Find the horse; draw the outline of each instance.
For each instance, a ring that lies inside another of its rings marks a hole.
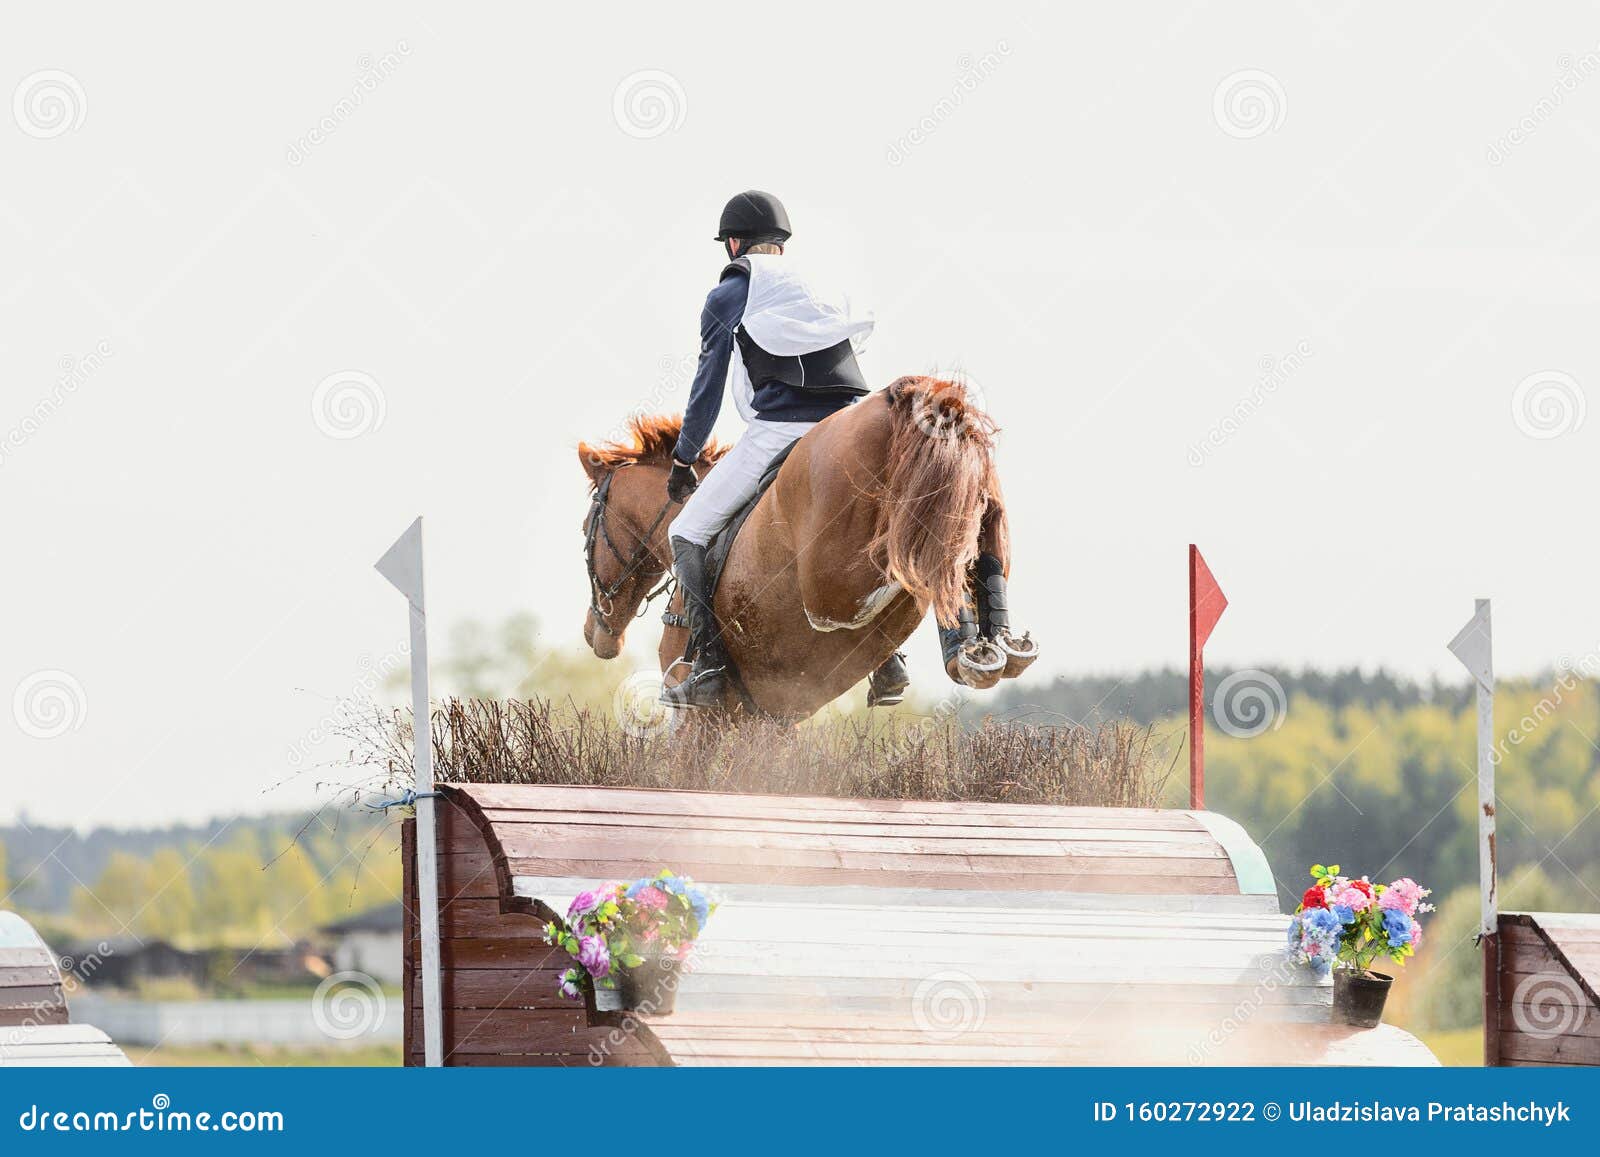
[[[899,649],[930,609],[943,628],[971,620],[982,582],[974,577],[980,555],[1000,560],[1000,579],[987,579],[1002,608],[1011,555],[1005,507],[993,458],[995,425],[958,382],[926,377],[904,377],[824,419],[797,443],[737,536],[715,592],[714,610],[737,674],[725,706],[794,721],[807,717],[855,685]],[[591,597],[582,636],[598,658],[615,658],[631,625],[671,583],[667,527],[677,507],[667,499],[665,485],[681,421],[677,418],[636,416],[628,423],[631,440],[578,445],[578,454],[590,484],[590,509],[582,524]],[[988,636],[971,632],[947,663],[947,673],[959,684],[982,689],[1021,672],[1037,655],[1036,643],[1005,630]],[[686,675],[684,620],[670,616],[658,652],[666,683]],[[711,469],[725,448],[712,444],[694,465],[699,476]],[[668,608],[681,616],[681,591]]]

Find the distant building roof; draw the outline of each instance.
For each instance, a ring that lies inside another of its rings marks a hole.
[[[397,901],[390,904],[380,905],[337,922],[325,926],[319,930],[328,934],[340,935],[356,932],[402,932],[404,927],[404,908],[402,902]]]

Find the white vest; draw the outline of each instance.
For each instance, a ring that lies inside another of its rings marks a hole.
[[[875,324],[870,312],[855,316],[848,295],[819,290],[788,257],[775,254],[752,254],[747,257],[750,269],[748,298],[740,323],[761,350],[782,357],[810,354],[849,339],[858,354]],[[752,385],[736,341],[731,358],[730,379],[737,410],[746,423],[755,419]]]

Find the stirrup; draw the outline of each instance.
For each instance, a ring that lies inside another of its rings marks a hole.
[[[718,708],[724,705],[726,689],[726,667],[720,666],[693,672],[678,684],[663,688],[658,701],[666,707],[677,709],[697,709]]]

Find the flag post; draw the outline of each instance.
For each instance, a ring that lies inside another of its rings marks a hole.
[[[1195,544],[1189,544],[1189,695],[1190,809],[1204,809],[1204,682],[1203,649],[1228,602]]]
[[[376,564],[376,569],[408,599],[417,836],[416,849],[422,967],[422,1004],[425,1066],[442,1066],[442,1030],[436,820],[431,748],[430,707],[423,569],[422,520],[419,515]]]
[[[1473,677],[1475,688],[1477,716],[1477,767],[1480,888],[1480,922],[1477,938],[1483,951],[1484,1001],[1484,1064],[1492,1066],[1499,1062],[1500,963],[1499,959],[1493,701],[1495,682],[1492,661],[1492,623],[1489,599],[1476,599],[1474,615],[1447,646]]]

